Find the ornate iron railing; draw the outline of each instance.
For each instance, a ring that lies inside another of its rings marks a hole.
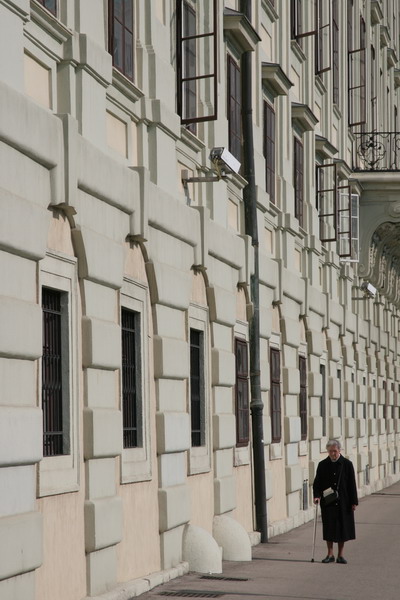
[[[362,133],[354,133],[355,140],[353,147],[353,171],[400,171],[400,132],[364,132]]]

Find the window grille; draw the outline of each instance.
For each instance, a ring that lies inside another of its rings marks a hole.
[[[275,204],[275,112],[272,106],[268,102],[264,102],[264,153],[266,177],[266,190],[269,195],[270,201]]]
[[[235,390],[236,400],[236,417],[237,439],[237,446],[243,446],[248,444],[249,440],[249,378],[248,355],[248,346],[246,341],[242,339],[236,338],[235,343],[236,371],[236,386]]]
[[[141,375],[140,352],[140,313],[123,308],[121,312],[122,358],[122,371],[121,375],[122,383],[122,403],[123,425],[123,448],[129,448],[142,447],[143,443],[142,438],[141,411]]]
[[[117,69],[130,80],[134,80],[134,29],[133,6],[133,0],[109,0],[109,52],[111,53],[113,61],[113,66]]]
[[[280,442],[282,433],[281,428],[281,375],[280,352],[277,348],[270,348],[270,366],[271,392],[271,406],[270,410],[271,418],[272,442]]]
[[[322,420],[322,436],[326,436],[326,372],[325,365],[320,364],[320,374],[322,378],[322,393],[320,399],[320,413]]]
[[[44,7],[55,16],[57,16],[57,0],[36,0]]]
[[[307,362],[305,357],[301,356],[299,358],[300,388],[299,405],[300,420],[301,424],[301,439],[304,440],[307,438],[307,421],[308,417],[307,412]]]
[[[295,216],[299,221],[300,226],[303,227],[304,197],[303,187],[304,183],[304,157],[303,144],[296,138],[294,138],[294,185],[295,207]]]
[[[189,129],[194,132],[195,128],[194,124],[199,122],[215,120],[217,116],[217,58],[218,54],[217,41],[217,0],[210,0],[210,14],[198,14],[191,3],[185,0],[176,0],[176,61],[177,83],[177,111],[181,118],[182,125],[189,125]],[[205,3],[199,3],[198,11],[206,11]],[[200,70],[199,65],[203,65],[204,70]],[[204,30],[201,26],[201,22],[205,24]]]
[[[238,66],[231,56],[228,56],[228,85],[227,96],[228,104],[227,108],[228,116],[229,144],[229,150],[241,163],[242,147],[241,95],[241,83],[240,70]]]
[[[42,288],[43,333],[42,372],[42,400],[43,422],[43,456],[54,456],[66,454],[67,450],[64,440],[64,415],[63,396],[64,392],[63,371],[67,357],[63,355],[62,330],[63,312],[62,298],[63,293],[57,290],[46,288]]]
[[[199,447],[205,445],[205,417],[204,394],[204,336],[203,332],[195,329],[190,329],[190,395],[191,417],[191,443],[192,447]]]

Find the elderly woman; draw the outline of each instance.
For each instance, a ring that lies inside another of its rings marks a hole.
[[[323,527],[323,538],[327,544],[328,555],[321,562],[326,563],[334,562],[333,546],[334,542],[338,543],[338,554],[335,562],[346,565],[347,561],[343,555],[344,543],[349,540],[355,539],[355,531],[354,512],[358,504],[357,489],[353,465],[351,461],[341,456],[341,443],[335,439],[330,439],[326,446],[328,457],[318,464],[317,471],[313,486],[314,498],[314,503],[320,503]]]

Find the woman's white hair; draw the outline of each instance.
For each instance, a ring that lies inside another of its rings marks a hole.
[[[337,446],[337,447],[340,452],[341,448],[341,444],[339,440],[335,439],[329,439],[326,445],[326,449],[328,450],[330,446]]]

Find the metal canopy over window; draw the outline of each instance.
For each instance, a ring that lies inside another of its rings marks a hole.
[[[177,111],[181,118],[181,122],[186,125],[201,122],[215,120],[217,116],[217,0],[210,0],[199,6],[200,15],[195,11],[194,6],[187,0],[176,0],[176,32],[177,36],[176,59],[177,81]],[[199,72],[199,65],[204,65],[204,71]]]

